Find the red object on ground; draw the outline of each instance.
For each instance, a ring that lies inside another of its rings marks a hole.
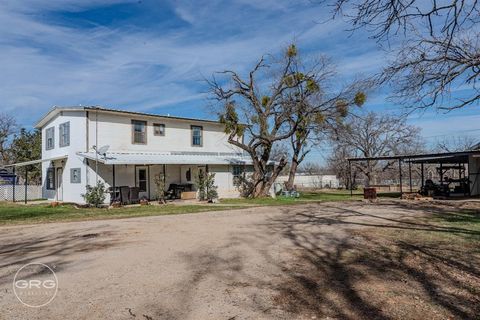
[[[371,200],[376,200],[377,198],[376,188],[367,187],[365,188],[364,189],[364,199]]]

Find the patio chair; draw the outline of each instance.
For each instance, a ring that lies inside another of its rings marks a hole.
[[[140,201],[139,195],[140,189],[137,187],[131,187],[130,189],[129,200],[130,200],[129,202],[133,204],[134,203],[139,203]]]
[[[165,193],[165,199],[167,199],[171,200],[175,199],[175,184],[170,184],[168,189]]]
[[[121,198],[120,191],[118,187],[113,188],[111,187],[108,188],[108,192],[110,195],[110,202],[111,204],[115,202],[120,201],[121,203]]]
[[[121,203],[125,205],[125,204],[129,204],[130,200],[130,188],[127,186],[121,186],[120,189],[120,199]]]

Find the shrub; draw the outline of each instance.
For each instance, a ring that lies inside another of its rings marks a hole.
[[[203,171],[204,170],[199,170],[197,175],[195,178],[195,186],[197,190],[198,194],[199,200],[203,201],[207,199],[205,184],[205,175]]]
[[[214,199],[218,198],[218,194],[217,189],[218,188],[215,184],[215,173],[210,173],[206,175],[205,179],[206,199],[210,201]]]
[[[217,188],[215,184],[215,173],[205,173],[201,169],[195,179],[195,185],[197,189],[199,200],[203,201],[207,200],[209,201],[214,199],[218,197]]]
[[[100,207],[104,202],[106,197],[106,189],[104,183],[100,181],[98,181],[96,186],[93,187],[89,185],[86,186],[86,193],[81,195],[90,206]]]
[[[166,186],[165,181],[166,177],[164,173],[160,173],[154,176],[154,182],[156,186],[156,192],[159,203],[166,203],[165,198],[165,194]]]

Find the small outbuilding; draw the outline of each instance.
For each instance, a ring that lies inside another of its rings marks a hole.
[[[375,161],[382,160],[398,162],[398,174],[400,183],[399,188],[400,194],[405,191],[404,179],[408,178],[407,190],[412,191],[412,166],[419,166],[421,185],[420,192],[427,196],[450,197],[469,197],[480,196],[480,145],[470,150],[455,152],[414,154],[392,156],[376,157],[352,158],[347,159],[350,165],[350,177],[352,170],[352,163],[360,161]],[[437,178],[435,180],[430,177],[426,177],[425,172],[427,167],[435,169]]]

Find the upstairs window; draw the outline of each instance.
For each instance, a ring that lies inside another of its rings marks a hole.
[[[54,127],[49,127],[51,128],[47,128],[45,134],[46,139],[45,140],[46,144],[45,146],[46,150],[49,150],[54,149],[55,141],[54,137],[55,129]]]
[[[146,127],[147,129],[147,122],[145,121],[132,120],[132,140],[133,144],[146,144],[147,142]]]
[[[201,147],[203,144],[203,127],[201,126],[191,126],[192,136],[192,146],[196,146]]]
[[[70,144],[70,122],[66,122],[59,125],[59,146],[62,147],[69,146]]]
[[[160,124],[156,123],[154,124],[153,125],[154,131],[154,135],[157,136],[165,136],[165,126],[164,124]]]

